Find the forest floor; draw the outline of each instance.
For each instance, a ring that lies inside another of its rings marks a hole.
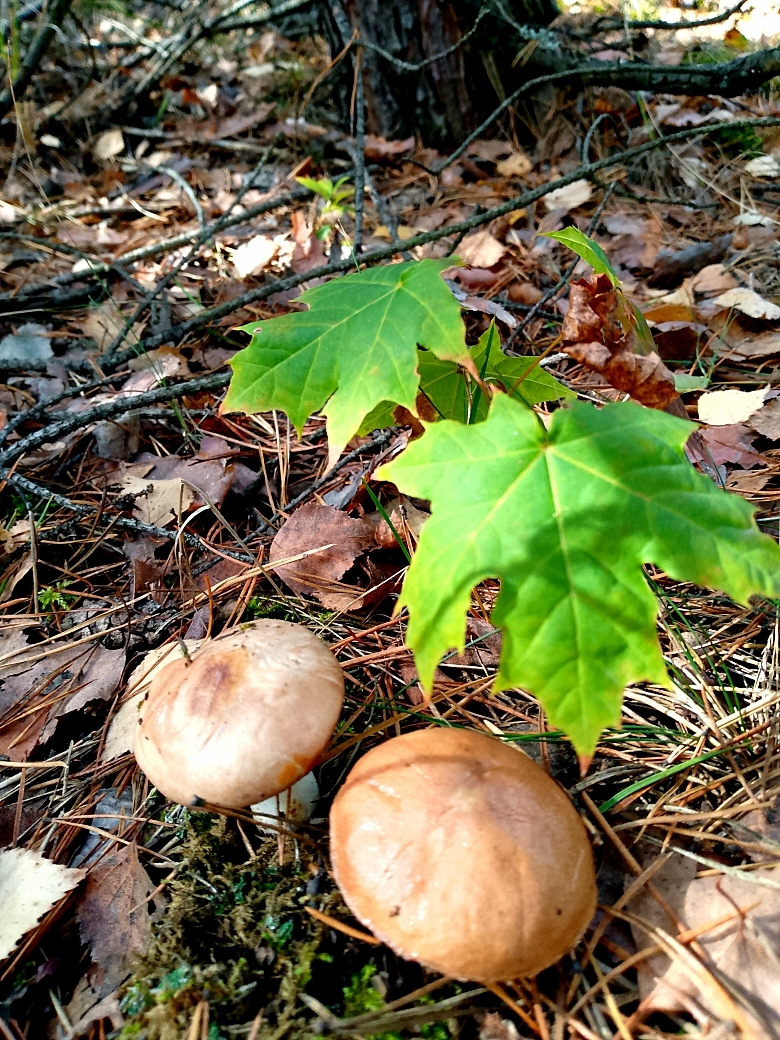
[[[563,1040],[678,1034],[780,1036],[780,748],[778,740],[780,629],[772,605],[747,607],[647,568],[660,602],[659,635],[674,688],[639,685],[626,690],[622,728],[605,731],[585,776],[568,741],[549,728],[534,696],[519,690],[491,694],[501,643],[488,618],[499,585],[485,581],[474,600],[465,652],[442,662],[430,702],[422,694],[394,603],[407,563],[365,488],[378,464],[395,456],[414,434],[413,423],[355,439],[329,472],[323,418],[310,418],[299,437],[283,413],[221,414],[229,358],[248,341],[238,326],[294,310],[300,289],[349,265],[356,217],[332,186],[354,182],[356,153],[328,95],[329,54],[321,41],[286,38],[271,27],[218,43],[204,41],[192,61],[167,71],[131,120],[89,129],[117,90],[149,68],[166,26],[97,12],[88,27],[90,43],[46,60],[34,95],[0,126],[0,491],[0,1032],[7,1040],[119,1036],[155,1040],[340,1036]],[[542,232],[575,225],[598,241],[648,321],[690,418],[704,423],[692,464],[754,505],[761,528],[776,536],[780,517],[780,128],[745,126],[746,119],[780,116],[780,95],[774,87],[744,98],[645,96],[609,87],[518,102],[453,162],[417,142],[367,137],[363,254],[409,259],[457,255],[466,265],[447,272],[474,343],[493,318],[509,354],[545,354],[545,367],[578,396],[597,403],[622,397],[601,376],[557,350],[570,280],[586,269]],[[328,804],[357,756],[388,735],[443,724],[464,726],[518,743],[570,791],[589,831],[598,869],[600,915],[570,958],[533,980],[490,988],[443,979],[377,945],[345,908],[328,869]],[[342,720],[316,774],[319,795],[309,819],[261,825],[251,813],[200,812],[164,801],[135,765],[131,747],[147,656],[263,616],[302,622],[329,644],[344,669],[348,689]],[[700,32],[648,34],[665,61],[729,59],[780,30],[760,5]],[[371,484],[412,550],[427,510],[376,479]],[[538,197],[477,228],[459,223],[535,190]],[[310,555],[277,575],[269,561],[282,531],[283,556]],[[664,136],[713,124],[728,130],[665,142]],[[602,173],[575,177],[583,162],[612,158]],[[622,152],[654,139],[659,147],[633,160]],[[132,66],[133,32],[152,48]],[[352,550],[344,533],[357,523],[364,535]],[[42,855],[59,871],[36,873]],[[295,178],[321,178],[316,193]]]

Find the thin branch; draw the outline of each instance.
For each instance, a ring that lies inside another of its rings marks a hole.
[[[134,395],[125,394],[115,400],[101,403],[90,409],[49,424],[19,440],[0,453],[0,464],[4,465],[45,442],[67,435],[92,423],[110,418],[136,408],[178,398],[206,390],[214,390],[226,386],[230,379],[230,373],[215,373],[180,383],[159,387]]]
[[[33,495],[45,502],[51,501],[79,516],[94,516],[96,508],[75,502],[67,497],[16,473],[0,467],[0,480],[4,481],[22,493]],[[131,518],[118,516],[111,518],[111,526],[162,539],[172,540],[179,534],[191,546],[212,552],[211,547],[196,535],[188,531],[169,530]],[[220,553],[242,562],[255,563],[255,559],[249,555],[220,547]]]
[[[780,117],[765,117],[760,119],[734,121],[727,124],[716,123],[686,129],[671,135],[656,138],[634,148],[619,152],[599,161],[585,164],[559,178],[459,223],[422,233],[402,243],[404,251],[411,251],[414,247],[472,230],[508,213],[524,208],[558,188],[566,186],[576,180],[592,178],[601,171],[639,158],[663,146],[721,131],[750,126],[756,128],[780,125]],[[348,271],[355,266],[351,256],[318,268],[296,274],[252,290],[235,299],[202,311],[188,320],[145,338],[132,351],[125,351],[115,356],[112,363],[116,365],[123,363],[139,351],[153,349],[165,343],[178,341],[185,336],[250,304],[263,300],[276,293],[286,291],[312,279]],[[400,248],[397,243],[362,254],[360,258],[361,264],[371,264],[389,259],[398,254]]]
[[[596,21],[590,31],[591,35],[618,29],[642,30],[646,29],[675,31],[684,30],[695,30],[699,28],[723,22],[742,9],[747,0],[739,0],[734,6],[718,14],[698,20],[683,20],[676,22],[672,22],[660,20],[630,20],[626,22],[621,19],[600,19]]]
[[[45,20],[27,51],[15,81],[0,94],[0,120],[6,115],[21,98],[34,77],[55,34],[61,25],[70,8],[72,0],[54,0],[51,9],[43,15]]]

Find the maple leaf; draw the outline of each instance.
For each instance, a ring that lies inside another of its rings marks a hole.
[[[563,350],[573,358],[600,373],[609,384],[649,407],[664,409],[678,398],[674,376],[659,357],[650,329],[643,314],[623,291],[618,277],[600,246],[574,227],[560,231],[543,233],[570,248],[593,268],[594,275],[574,281],[571,285],[569,307],[561,330]]]
[[[722,492],[690,466],[682,452],[693,424],[628,402],[597,409],[581,402],[555,412],[547,431],[532,412],[503,394],[494,397],[487,421],[468,426],[449,421],[433,424],[399,458],[376,471],[407,494],[431,500],[433,513],[423,530],[398,603],[409,608],[408,644],[413,648],[421,681],[430,690],[436,664],[451,647],[463,651],[466,616],[474,586],[488,577],[501,579],[501,591],[490,620],[505,633],[496,689],[521,686],[538,696],[552,724],[567,732],[580,754],[592,753],[602,727],[619,723],[622,692],[629,683],[642,680],[669,685],[655,629],[657,603],[645,581],[642,564],[654,563],[672,577],[714,587],[745,604],[751,594],[780,594],[780,548],[755,527],[752,508],[740,497]]]
[[[514,398],[530,407],[537,403],[575,397],[574,393],[539,366],[537,357],[509,357],[502,352],[497,331],[492,323],[469,353],[474,367],[484,382],[498,385]],[[477,384],[469,380],[463,368],[457,364],[439,359],[430,351],[418,350],[419,387],[428,404],[427,415],[418,400],[418,412],[426,419],[444,418],[457,420],[464,423],[482,421],[487,417],[489,401],[483,394],[476,394]],[[360,428],[361,434],[398,423],[392,403],[384,402],[367,416]]]
[[[389,401],[414,413],[419,383],[417,345],[423,346],[439,357],[470,366],[460,307],[439,273],[452,264],[452,258],[395,264],[366,270],[309,289],[296,300],[308,304],[310,309],[246,325],[242,330],[252,334],[251,343],[232,358],[233,377],[222,410],[252,413],[277,408],[285,411],[300,433],[305,420],[316,410],[326,414],[331,466],[363,420],[379,403]]]

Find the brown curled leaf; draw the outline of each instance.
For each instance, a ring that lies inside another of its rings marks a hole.
[[[567,345],[563,349],[573,358],[600,373],[612,387],[630,395],[634,400],[648,407],[664,409],[677,397],[673,375],[655,352],[645,356],[637,355],[626,349],[619,349],[613,352],[603,344],[593,342]]]

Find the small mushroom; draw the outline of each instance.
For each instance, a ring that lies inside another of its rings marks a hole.
[[[191,656],[168,663],[152,680],[135,739],[136,760],[151,781],[167,798],[189,805],[205,802],[241,809],[290,788],[313,767],[335,728],[343,704],[344,684],[341,668],[328,648],[304,626],[283,621],[265,619],[241,626],[206,643]]]
[[[492,738],[469,731],[435,729],[406,733],[374,748],[355,764],[333,803],[330,820],[333,873],[346,902],[357,918],[397,953],[457,979],[492,982],[533,975],[559,960],[582,936],[596,909],[596,890],[592,854],[585,828],[565,791],[523,753]]]

